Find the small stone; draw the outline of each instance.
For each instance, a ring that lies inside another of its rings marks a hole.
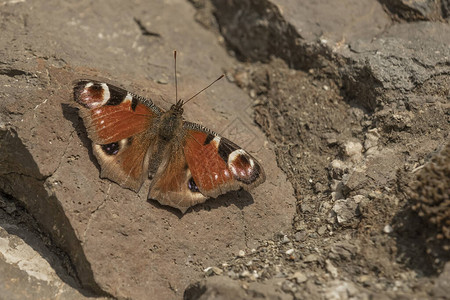
[[[235,272],[231,270],[232,271],[230,271],[227,273],[228,277],[233,278],[231,279],[235,279],[239,278],[239,275]]]
[[[245,251],[243,250],[241,250],[239,251],[237,256],[240,257],[244,257],[245,255]]]
[[[324,225],[320,227],[317,232],[319,235],[323,235],[326,231],[327,229],[326,225]]]
[[[235,79],[232,73],[230,72],[226,72],[225,74],[226,78],[229,82],[234,83],[235,81]]]
[[[221,275],[223,272],[223,270],[217,267],[209,267],[205,269],[204,268],[204,272],[206,276],[219,275]]]
[[[327,85],[323,85],[323,89],[326,91],[327,91],[331,88]]]
[[[356,162],[361,160],[362,156],[362,152],[363,148],[362,144],[358,142],[348,141],[343,145],[345,153],[351,160]]]
[[[292,248],[288,250],[285,252],[287,255],[289,255],[293,254],[295,250]]]
[[[286,236],[288,235],[284,235],[281,242],[283,243],[281,244],[285,244],[290,242],[290,239]]]
[[[359,208],[358,210],[358,205],[353,198],[347,198],[349,199],[345,199],[337,200],[334,205],[332,209],[332,210],[335,214],[336,218],[338,224],[343,225],[350,225],[354,222],[357,222],[360,215]]]
[[[383,231],[384,233],[389,234],[393,232],[394,231],[391,225],[388,224],[384,226]]]
[[[300,284],[307,281],[308,278],[307,277],[304,273],[298,271],[294,273],[290,278],[295,280],[298,283],[296,284]]]
[[[314,262],[319,260],[319,256],[316,254],[311,254],[307,255],[304,259],[304,262]]]
[[[336,267],[332,264],[330,260],[327,259],[325,262],[326,264],[326,270],[331,274],[333,278],[337,278],[338,274],[338,271]]]
[[[247,87],[249,85],[249,81],[248,74],[247,72],[238,72],[240,73],[236,73],[234,77],[235,81],[239,87]]]
[[[284,281],[281,287],[284,292],[289,293],[295,293],[297,290],[297,288],[294,283],[288,280]]]
[[[251,273],[247,270],[245,270],[239,274],[239,277],[243,278],[247,278],[251,276]]]
[[[158,78],[157,81],[158,84],[164,84],[162,85],[168,84],[169,81],[168,80],[167,75],[166,77],[163,73],[162,77]]]
[[[374,279],[371,276],[367,275],[362,275],[358,277],[357,280],[361,283],[366,286],[370,286],[370,282]]]
[[[295,233],[295,239],[297,242],[304,241],[306,239],[307,235],[308,234],[304,231],[299,231]]]

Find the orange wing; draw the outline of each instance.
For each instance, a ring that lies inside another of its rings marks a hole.
[[[165,152],[172,154],[170,156],[166,155],[158,169],[150,187],[149,198],[157,200],[162,204],[177,208],[184,213],[189,207],[205,202],[210,196],[214,198],[229,191],[236,190],[242,188],[249,190],[264,182],[265,176],[262,166],[250,154],[228,140],[197,124],[184,122],[184,143],[171,146],[176,148],[169,149]]]
[[[149,154],[155,136],[150,129],[154,121],[162,113],[150,100],[139,97],[117,87],[102,82],[82,80],[75,85],[74,92],[74,100],[82,105],[80,113],[92,143],[93,151],[101,167],[101,176],[112,180],[124,187],[138,191],[148,174]]]

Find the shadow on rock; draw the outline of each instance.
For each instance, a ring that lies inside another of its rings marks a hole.
[[[84,147],[88,149],[89,158],[96,167],[100,174],[101,169],[99,164],[93,153],[91,141],[88,136],[86,129],[81,120],[78,116],[78,109],[75,107],[68,104],[62,103],[61,106],[64,117],[71,122],[74,129],[77,132]]]
[[[0,174],[0,192],[6,195],[8,199],[14,198],[19,199],[20,203],[33,217],[38,222],[37,226],[49,235],[56,246],[68,254],[75,269],[82,286],[97,295],[106,295],[96,283],[89,263],[86,258],[80,243],[59,201],[52,191],[51,185],[47,182],[47,178],[41,174],[37,165],[29,151],[14,131],[11,129],[4,131],[0,130],[0,157],[2,157],[0,164],[2,167]],[[46,257],[42,250],[29,240],[30,239],[19,231],[11,231],[10,234],[16,234],[26,242],[37,252],[57,271],[57,275],[66,283],[76,289],[80,286],[74,286],[74,282],[68,279],[60,273],[58,274],[56,262]],[[81,290],[79,291],[89,296],[91,293]]]
[[[216,198],[212,198],[208,199],[205,203],[199,204],[192,207],[187,210],[186,214],[195,211],[205,210],[210,211],[224,206],[227,207],[231,205],[235,205],[237,207],[241,210],[250,205],[254,203],[252,195],[248,192],[244,190],[240,190],[238,191],[234,191],[221,195]],[[169,206],[161,205],[157,200],[149,199],[148,200],[149,203],[160,209],[163,209],[172,213],[181,219],[185,215],[177,209]]]

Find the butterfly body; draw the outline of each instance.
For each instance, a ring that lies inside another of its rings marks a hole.
[[[92,143],[93,152],[99,162],[101,169],[101,177],[108,178],[126,188],[138,191],[147,177],[152,178],[148,198],[156,200],[162,204],[171,206],[185,212],[189,207],[230,191],[242,188],[249,190],[265,181],[265,174],[260,164],[248,153],[233,143],[201,125],[185,121],[183,117],[183,100],[179,100],[166,111],[159,109],[150,99],[146,99],[109,84],[90,80],[81,80],[74,87],[74,100],[80,104],[80,113]]]

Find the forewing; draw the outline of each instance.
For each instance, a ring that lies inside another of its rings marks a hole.
[[[265,174],[263,169],[259,162],[249,153],[230,141],[205,128],[200,125],[188,122],[185,122],[185,128],[187,129],[186,142],[184,146],[184,152],[187,164],[190,170],[193,180],[202,194],[209,197],[216,197],[229,191],[241,189],[250,190],[265,181]]]
[[[123,186],[137,191],[147,176],[148,170],[149,153],[154,139],[151,128],[161,112],[150,100],[139,97],[112,85],[95,81],[83,80],[77,83],[74,89],[74,100],[81,104],[80,115],[83,119],[89,137],[92,141],[93,151],[101,167],[101,176],[112,180]]]

